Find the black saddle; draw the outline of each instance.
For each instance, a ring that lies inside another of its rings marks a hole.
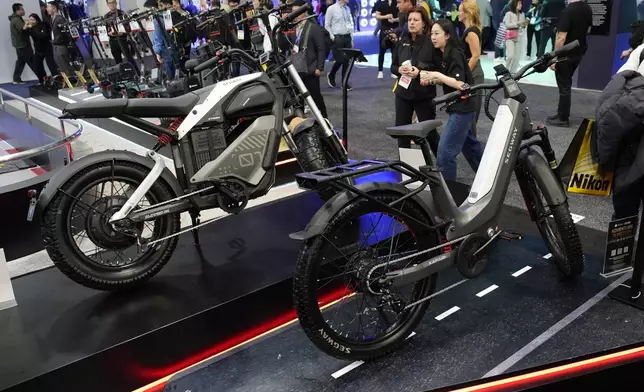
[[[68,104],[63,111],[64,115],[69,118],[106,118],[127,115],[144,118],[187,116],[200,99],[199,95],[193,93],[189,93],[173,98],[153,98],[113,99],[86,101]]]
[[[440,120],[428,120],[422,122],[394,127],[387,128],[386,132],[390,136],[394,138],[406,137],[410,137],[416,139],[428,138],[427,137],[431,131],[436,129],[444,123]]]

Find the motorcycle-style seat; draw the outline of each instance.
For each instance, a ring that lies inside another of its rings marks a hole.
[[[199,101],[199,95],[193,93],[189,93],[173,98],[135,98],[109,99],[97,101],[96,100],[71,103],[66,106],[63,113],[72,118],[106,118],[127,115],[143,118],[186,116]]]
[[[421,138],[426,138],[432,130],[434,130],[441,126],[444,123],[440,120],[429,120],[425,121],[411,124],[394,127],[387,128],[386,133],[390,136],[394,138],[404,137]]]

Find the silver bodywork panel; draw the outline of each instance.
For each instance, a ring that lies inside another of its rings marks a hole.
[[[224,178],[235,178],[255,186],[259,183],[266,172],[262,167],[261,163],[266,152],[269,136],[274,130],[276,120],[275,116],[270,115],[257,118],[248,128],[227,147],[225,151],[214,160],[204,165],[190,180],[191,183],[207,182],[211,181],[220,180]]]

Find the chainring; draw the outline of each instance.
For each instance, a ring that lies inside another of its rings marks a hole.
[[[237,214],[243,210],[247,205],[249,201],[249,196],[247,188],[241,181],[233,179],[227,180],[219,184],[219,189],[216,195],[216,198],[219,208],[231,214]]]
[[[481,274],[487,265],[488,259],[486,250],[483,250],[477,254],[474,254],[486,244],[490,239],[486,237],[478,234],[472,234],[463,240],[458,247],[456,257],[456,265],[459,272],[466,278],[473,278]]]

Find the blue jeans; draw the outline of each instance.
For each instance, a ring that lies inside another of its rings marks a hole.
[[[466,113],[451,113],[441,135],[438,148],[437,161],[438,166],[443,169],[443,176],[445,179],[455,181],[457,172],[457,157],[461,151],[474,171],[477,171],[483,154],[483,150],[481,145],[477,138],[471,132],[472,126],[475,116],[475,112],[468,112]]]

